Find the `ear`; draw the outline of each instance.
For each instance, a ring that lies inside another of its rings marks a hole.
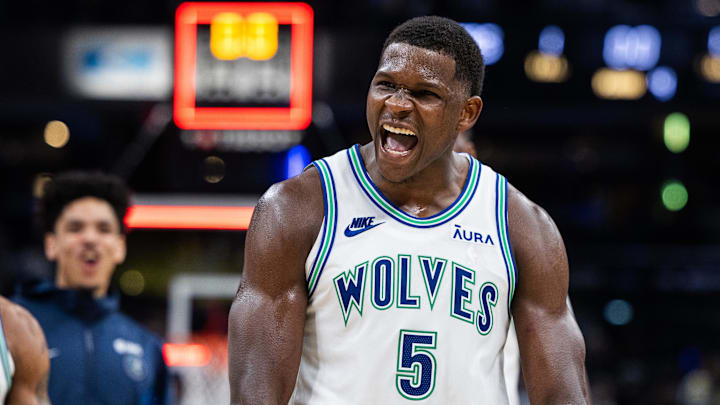
[[[472,96],[466,100],[465,104],[462,111],[460,115],[460,119],[458,122],[456,130],[459,133],[466,131],[473,127],[479,116],[482,109],[483,105],[482,99],[478,96]]]
[[[44,247],[46,258],[50,261],[56,261],[58,254],[57,239],[56,235],[52,232],[46,232],[44,238]]]
[[[114,254],[114,258],[117,266],[125,261],[127,251],[126,242],[126,236],[127,235],[123,234],[118,235],[119,240],[116,246]]]

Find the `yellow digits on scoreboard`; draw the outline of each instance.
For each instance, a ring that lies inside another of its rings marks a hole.
[[[210,28],[210,48],[212,53],[217,59],[224,60],[232,60],[243,56],[245,46],[244,45],[245,35],[243,31],[244,26],[242,17],[236,13],[224,12],[216,15],[212,20]]]
[[[266,13],[253,13],[248,16],[246,24],[246,30],[247,46],[246,51],[249,58],[255,60],[266,60],[271,58],[276,54],[278,46],[278,24],[276,19],[272,14]]]
[[[220,60],[233,60],[245,56],[253,60],[268,60],[276,54],[278,46],[278,25],[277,20],[272,14],[260,12],[249,14],[245,20],[239,14],[228,12],[216,14],[211,21],[210,34],[210,48],[213,55]]]

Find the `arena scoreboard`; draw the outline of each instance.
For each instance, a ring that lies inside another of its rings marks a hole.
[[[305,3],[186,2],[180,5],[176,11],[174,93],[174,121],[179,128],[190,130],[203,129],[232,130],[303,130],[310,124],[312,109],[313,9]]]

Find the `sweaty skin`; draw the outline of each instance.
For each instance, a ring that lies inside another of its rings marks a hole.
[[[323,203],[320,178],[316,168],[311,168],[298,176],[273,186],[265,193],[256,206],[246,239],[244,268],[241,282],[229,315],[229,369],[232,404],[287,404],[294,387],[300,361],[307,300],[307,291],[304,268],[305,260],[320,229],[323,216]]]
[[[569,277],[568,262],[563,241],[557,228],[548,214],[540,207],[531,201],[510,184],[508,190],[509,200],[508,215],[510,240],[516,262],[518,274],[517,289],[511,306],[518,338],[523,375],[531,404],[589,404],[589,395],[584,364],[585,346],[581,332],[567,303],[567,293]]]
[[[229,361],[232,404],[286,404],[291,396],[299,368],[308,295],[304,265],[323,220],[323,201],[321,183],[317,170],[313,168],[296,177],[272,186],[258,202],[247,235],[243,276],[229,316]],[[469,95],[468,85],[455,78],[455,61],[447,55],[402,43],[394,43],[384,51],[367,96],[367,121],[373,141],[361,147],[361,153],[369,174],[382,193],[397,206],[414,216],[427,217],[442,211],[458,197],[468,173],[468,160],[452,151],[457,135],[474,125],[482,108],[481,97]],[[518,288],[513,303],[524,373],[532,404],[585,404],[584,343],[578,327],[566,306],[568,278],[567,260],[560,235],[547,214],[512,187],[509,192],[509,226],[519,274]],[[417,144],[406,154],[389,153],[385,148],[385,124],[411,131],[417,135]]]
[[[45,405],[50,403],[47,391],[47,386],[49,374],[49,363],[48,350],[43,332],[36,320],[28,311],[0,296],[0,307],[3,325],[9,349],[15,365],[15,373],[12,380],[12,385],[5,402],[6,405]]]

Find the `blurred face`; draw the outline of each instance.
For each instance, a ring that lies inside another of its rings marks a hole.
[[[45,234],[45,251],[48,259],[57,262],[57,286],[61,288],[75,288],[92,290],[97,297],[106,295],[112,274],[116,266],[124,261],[126,252],[125,238],[120,229],[120,225],[109,202],[93,197],[83,197],[72,202],[65,207],[55,224],[54,232]]]
[[[455,78],[455,62],[453,58],[438,52],[402,43],[395,43],[388,46],[381,57],[378,69],[372,80],[367,98],[367,120],[374,144],[376,161],[381,175],[390,182],[401,182],[411,178],[443,156],[450,158],[457,133],[470,128],[476,120],[483,103],[478,96],[469,97],[466,85]]]

